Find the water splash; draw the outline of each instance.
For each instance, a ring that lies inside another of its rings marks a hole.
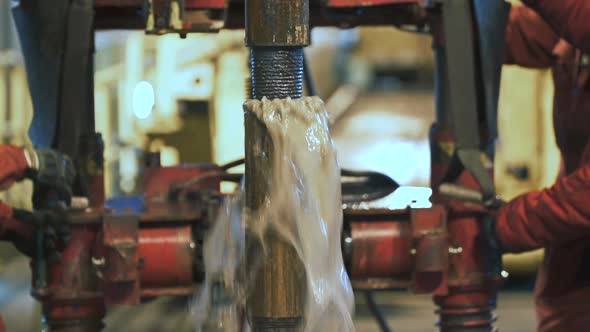
[[[264,202],[257,211],[243,211],[243,191],[226,201],[220,214],[206,241],[204,250],[206,274],[206,280],[195,307],[195,314],[200,331],[236,331],[240,329],[245,306],[253,285],[258,265],[250,261],[246,265],[246,233],[250,238],[257,238],[261,245],[261,250],[265,250],[265,235],[270,231],[276,232],[295,249],[305,268],[306,282],[305,312],[304,331],[354,331],[352,319],[354,302],[352,289],[344,267],[341,249],[342,212],[340,186],[340,173],[336,158],[335,148],[328,129],[328,114],[322,101],[315,96],[294,100],[249,100],[244,106],[245,110],[254,113],[265,125],[272,140],[272,171],[268,179],[268,192]]]

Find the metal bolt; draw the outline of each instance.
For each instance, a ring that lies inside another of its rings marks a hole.
[[[106,261],[104,257],[98,258],[92,257],[91,260],[92,260],[92,264],[96,267],[101,267],[106,265]]]
[[[463,251],[463,248],[459,246],[450,246],[448,249],[449,254],[452,256],[456,255],[460,255]]]
[[[96,274],[99,279],[103,279],[102,268],[104,268],[106,264],[106,261],[104,257],[98,258],[92,257],[91,260],[93,265],[95,269]]]

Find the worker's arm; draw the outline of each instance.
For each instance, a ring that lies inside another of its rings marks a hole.
[[[0,190],[9,188],[13,183],[28,177],[40,185],[51,188],[57,191],[63,199],[69,200],[71,193],[71,186],[75,176],[74,165],[68,157],[52,150],[27,150],[9,145],[0,145]],[[36,242],[31,239],[35,229],[43,230],[45,237],[45,253],[49,255],[55,255],[59,245],[67,241],[69,234],[69,228],[62,222],[64,218],[54,211],[28,211],[20,209],[14,209],[0,200],[0,241],[12,241],[19,250],[30,257],[34,251],[34,246]]]
[[[11,186],[15,182],[23,179],[27,171],[31,166],[30,158],[27,157],[27,153],[24,149],[10,145],[0,145],[0,190],[4,190]]]
[[[44,252],[49,257],[55,257],[63,247],[64,243],[68,243],[70,236],[70,230],[68,224],[63,222],[66,218],[56,211],[40,211],[32,212],[20,209],[16,209],[0,201],[0,241],[8,241],[13,243],[20,252],[32,258],[36,243],[33,238],[35,230],[42,230],[45,238],[44,243]]]
[[[528,7],[520,5],[512,7],[510,12],[509,19],[506,29],[506,53],[505,64],[513,64],[525,67],[534,68],[548,68],[554,65],[558,56],[554,54],[554,50],[560,39],[546,22],[534,11]]]
[[[561,179],[551,188],[538,192],[531,192],[517,198],[502,207],[498,212],[495,229],[498,240],[504,252],[519,252],[537,249],[551,245],[561,244],[583,239],[587,240],[590,233],[590,164],[589,162],[575,172],[568,176]]]
[[[14,182],[19,181],[26,177],[32,180],[37,184],[55,190],[64,200],[69,202],[71,194],[71,187],[74,181],[76,174],[75,167],[70,158],[56,151],[48,149],[31,149],[29,150],[10,145],[0,145],[0,190],[4,190],[10,187]]]
[[[544,19],[560,37],[566,40],[576,48],[580,49],[585,53],[590,53],[590,1],[586,0],[523,0],[523,2],[539,13]]]
[[[13,183],[24,179],[28,171],[31,169],[33,162],[29,152],[21,148],[10,145],[0,145],[0,190],[4,190],[10,187]],[[14,218],[12,207],[0,201],[0,241],[14,240],[16,237],[25,238],[29,237],[33,230],[32,225],[20,222]]]

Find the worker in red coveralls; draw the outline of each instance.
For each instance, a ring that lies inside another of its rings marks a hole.
[[[24,149],[10,145],[0,145],[0,190],[6,190],[13,184],[26,178],[33,180],[35,185],[50,188],[57,193],[60,200],[67,202],[71,197],[71,186],[75,176],[75,167],[69,158],[55,151],[46,149],[36,150]],[[21,252],[29,255],[34,251],[32,237],[34,230],[41,226],[46,236],[45,245],[48,256],[57,249],[57,244],[67,236],[67,230],[59,221],[59,216],[53,211],[38,211],[32,212],[14,208],[0,201],[0,240],[13,242]],[[5,332],[4,324],[0,315],[0,332]]]
[[[557,36],[559,36],[584,52],[590,54],[590,25],[587,20],[590,16],[590,1],[586,0],[523,0],[521,1],[538,13],[553,30]]]
[[[524,1],[532,7],[516,6],[512,8],[506,34],[507,48],[507,63],[533,68],[551,68],[555,82],[554,123],[557,142],[562,154],[566,175],[558,180],[554,186],[543,191],[529,193],[515,199],[502,207],[498,212],[495,230],[500,249],[506,252],[522,252],[545,247],[544,263],[539,270],[536,287],[536,307],[539,332],[565,332],[590,331],[590,78],[590,71],[586,53],[590,54],[590,0],[531,1]]]

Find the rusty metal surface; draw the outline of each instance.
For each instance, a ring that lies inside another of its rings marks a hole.
[[[419,6],[415,4],[398,4],[386,6],[374,6],[359,8],[351,8],[343,7],[339,8],[325,7],[312,3],[310,10],[310,27],[329,27],[350,28],[360,26],[384,26],[421,25],[425,24],[425,19],[419,10]],[[230,5],[227,12],[227,18],[224,23],[223,27],[227,29],[243,29],[245,25],[244,20],[243,5]]]
[[[49,265],[46,283],[47,287],[41,288],[34,287],[33,295],[42,302],[43,312],[51,331],[68,331],[67,328],[76,328],[101,326],[105,311],[104,303],[99,288],[100,281],[93,268],[92,257],[95,247],[98,243],[97,235],[99,231],[96,225],[72,225],[72,239],[63,252],[61,260]],[[33,280],[33,286],[38,285],[37,280]],[[94,331],[91,327],[87,331]]]
[[[309,11],[309,0],[286,1],[284,0],[246,0],[246,45],[251,47],[260,46],[279,46],[302,47],[310,44]]]
[[[266,243],[268,254],[263,258],[262,267],[258,270],[255,286],[255,294],[250,300],[251,321],[255,331],[264,330],[270,324],[276,324],[281,321],[288,327],[292,328],[301,327],[304,312],[303,308],[305,285],[305,271],[294,248],[290,244],[274,235],[270,235]]]
[[[139,222],[137,216],[112,216],[107,218],[103,222],[103,242],[105,247],[104,252],[105,265],[101,270],[104,282],[104,297],[106,306],[124,304],[140,304],[138,253]]]
[[[414,281],[413,289],[416,294],[424,294],[431,293],[435,295],[443,295],[448,293],[449,255],[449,238],[447,233],[446,210],[443,206],[438,205],[434,205],[428,209],[412,209],[412,222],[415,245],[415,269],[413,277]]]
[[[312,1],[309,14],[311,27],[324,26],[331,26],[345,28],[360,26],[380,26],[421,25],[425,24],[425,19],[419,9],[418,1],[412,1],[377,6],[377,2],[365,1],[366,6],[360,7],[338,6],[327,6],[318,1]],[[210,1],[187,1],[183,16],[182,29],[178,31],[166,31],[172,33],[205,32],[213,32],[223,29],[245,29],[244,5],[243,1],[231,1],[227,3],[221,0],[212,0]],[[147,11],[138,1],[131,0],[120,2],[113,0],[103,0],[95,6],[96,17],[95,22],[95,28],[99,30],[108,29],[121,29],[142,30],[146,29]]]
[[[436,295],[448,294],[449,249],[449,240],[447,232],[446,217],[446,211],[444,207],[439,205],[435,205],[428,209],[412,209],[412,222],[415,247],[414,292],[418,294],[432,293]]]
[[[89,208],[85,210],[75,210],[67,212],[67,222],[73,225],[94,224],[98,224],[102,223],[103,218],[105,211],[101,209],[95,209]]]

